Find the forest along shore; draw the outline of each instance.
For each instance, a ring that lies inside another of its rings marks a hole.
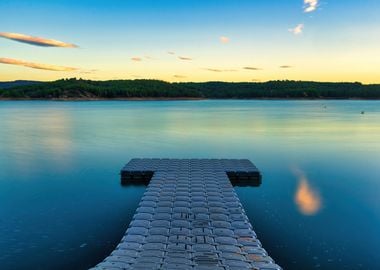
[[[172,83],[156,80],[128,80],[96,81],[77,79],[66,79],[50,82],[21,81],[9,82],[0,82],[0,100],[7,100],[110,100],[189,100],[212,99],[329,99],[357,99],[376,100],[380,99],[380,85],[376,84],[371,85],[367,85],[359,83],[338,83],[291,81],[245,82],[236,83],[226,82],[206,82],[196,83],[192,82],[176,83]]]

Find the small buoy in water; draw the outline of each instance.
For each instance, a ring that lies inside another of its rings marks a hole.
[[[365,111],[362,111],[361,113],[362,115],[365,114]]]

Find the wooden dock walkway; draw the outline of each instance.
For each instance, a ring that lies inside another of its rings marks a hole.
[[[258,270],[281,270],[262,247],[256,236],[232,185],[251,185],[256,186],[261,183],[261,175],[255,166],[248,160],[204,159],[133,159],[121,170],[122,184],[149,184],[144,194],[127,232],[111,255],[92,269],[116,270],[125,269],[148,270],[152,269],[181,270],[241,270],[245,269]]]

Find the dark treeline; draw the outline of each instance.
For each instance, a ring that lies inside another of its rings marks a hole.
[[[4,82],[0,82],[0,89],[13,88],[11,87],[23,86],[35,84],[41,83],[37,81],[30,81],[18,80],[16,81]]]
[[[4,89],[0,89],[0,97],[12,99],[94,99],[99,98],[103,99],[124,98],[199,98],[222,99],[258,99],[262,98],[319,99],[347,99],[351,98],[366,99],[380,99],[380,85],[364,85],[360,83],[327,83],[295,81],[272,81],[261,83],[238,83],[216,82],[194,83],[171,83],[155,80],[124,80],[102,81],[95,81],[76,79],[64,79],[58,81],[18,86]]]

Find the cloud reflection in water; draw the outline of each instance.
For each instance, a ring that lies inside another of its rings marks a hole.
[[[303,171],[298,168],[293,168],[292,170],[294,174],[298,179],[298,186],[295,195],[294,199],[297,206],[299,210],[302,214],[310,216],[317,214],[320,210],[322,205],[322,201],[318,191],[313,188],[309,183],[310,182],[306,175]]]

